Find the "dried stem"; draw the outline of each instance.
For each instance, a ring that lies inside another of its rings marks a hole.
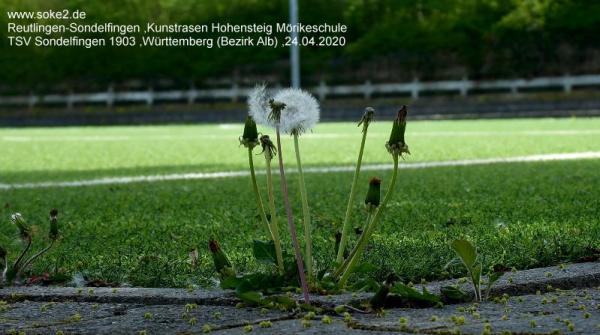
[[[301,160],[298,140],[299,136],[295,131],[293,135],[297,166],[299,177],[299,187],[302,203],[304,236],[305,242],[305,253],[307,272],[307,277],[310,282],[313,278],[313,269],[312,246],[312,232],[310,212],[308,203],[307,194]]]
[[[283,161],[283,153],[281,147],[281,143],[279,127],[277,125],[276,130],[277,149],[279,153],[278,157],[280,174],[280,181],[289,228],[292,241],[294,248],[296,261],[305,303],[309,304],[309,295],[308,288],[304,272],[304,267],[300,248],[297,237],[296,230],[293,220],[293,216],[289,199],[286,177],[285,176]]]

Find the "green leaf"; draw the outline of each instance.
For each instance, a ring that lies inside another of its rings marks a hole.
[[[236,276],[228,276],[221,279],[220,283],[220,287],[223,289],[236,289],[240,284],[242,280]]]
[[[266,263],[276,264],[276,255],[274,242],[272,240],[267,242],[257,240],[253,240],[253,252],[254,256],[257,260],[261,262]]]
[[[236,296],[242,300],[244,302],[253,305],[261,305],[263,301],[262,298],[262,294],[256,291],[248,291],[246,292],[236,292]]]
[[[453,286],[444,286],[440,289],[442,300],[446,303],[459,303],[468,302],[472,300],[469,295],[458,288]]]
[[[385,307],[385,303],[388,295],[390,291],[390,287],[388,285],[384,284],[385,285],[381,285],[379,289],[375,294],[370,300],[369,302],[371,306],[375,309],[377,309]]]
[[[431,294],[424,286],[422,292],[417,291],[417,290],[406,285],[402,283],[397,283],[391,288],[390,293],[396,294],[405,299],[409,302],[414,303],[425,303],[429,304],[434,305],[441,302],[441,299],[437,295]]]
[[[469,241],[465,240],[456,240],[451,243],[451,247],[461,259],[469,271],[471,271],[476,261],[477,257],[477,253],[476,249]]]
[[[375,291],[379,289],[380,285],[375,279],[371,278],[362,278],[357,281],[352,285],[352,289],[353,291],[362,292],[368,292]]]

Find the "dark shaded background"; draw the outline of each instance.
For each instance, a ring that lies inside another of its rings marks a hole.
[[[600,1],[583,0],[358,0],[299,0],[301,23],[343,22],[349,26],[348,45],[343,48],[301,48],[303,85],[313,85],[322,78],[331,84],[361,82],[367,79],[379,82],[399,82],[418,77],[422,80],[458,79],[464,76],[475,79],[525,77],[588,73],[600,73]],[[87,50],[82,48],[8,48],[6,36],[0,36],[3,43],[0,52],[0,94],[18,94],[31,91],[42,92],[86,91],[105,90],[110,83],[117,89],[153,86],[157,89],[188,88],[192,83],[198,87],[219,86],[223,80],[249,84],[262,80],[287,84],[289,80],[288,49],[248,48],[208,49],[200,48],[100,48]],[[288,0],[151,0],[105,1],[93,0],[35,1],[1,0],[0,34],[6,35],[6,10],[78,9],[87,11],[87,22],[106,21],[121,23],[205,23],[216,21],[235,23],[285,22],[288,17]]]

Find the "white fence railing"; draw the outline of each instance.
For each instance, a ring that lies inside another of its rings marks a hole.
[[[435,93],[455,93],[464,96],[475,90],[479,92],[504,91],[515,94],[524,89],[561,89],[566,93],[570,93],[573,88],[578,87],[600,86],[600,75],[580,75],[574,76],[566,75],[558,77],[542,77],[530,79],[491,80],[479,81],[469,80],[465,77],[461,80],[447,81],[421,82],[415,79],[411,82],[403,83],[372,83],[367,80],[364,84],[354,85],[343,85],[329,86],[323,81],[317,87],[308,88],[322,100],[334,96],[362,96],[368,99],[377,94],[386,95],[409,95],[416,100],[422,92]],[[104,104],[110,107],[116,103],[140,103],[152,105],[157,101],[177,101],[191,104],[200,99],[207,100],[225,100],[237,101],[245,98],[252,88],[243,88],[234,83],[230,88],[198,90],[193,87],[187,90],[155,91],[150,89],[143,91],[137,91],[115,92],[110,86],[106,92],[38,95],[32,94],[25,96],[0,96],[0,105],[21,106],[33,107],[37,105],[64,105],[69,108],[76,104]]]

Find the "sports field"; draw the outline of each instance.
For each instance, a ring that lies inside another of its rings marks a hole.
[[[206,246],[209,237],[217,237],[240,270],[257,267],[251,256],[251,239],[266,239],[267,231],[255,215],[256,210],[247,170],[247,153],[238,141],[243,125],[193,125],[185,126],[91,127],[0,129],[0,243],[14,253],[19,246],[9,214],[20,211],[46,237],[48,210],[58,207],[63,237],[60,244],[34,266],[35,272],[62,270],[71,274],[81,273],[87,278],[144,286],[170,286],[211,285],[214,272]],[[477,244],[487,265],[526,268],[580,259],[600,248],[600,118],[468,121],[409,121],[405,137],[412,153],[404,163],[395,194],[365,259],[381,269],[372,275],[379,278],[389,269],[412,281],[459,275],[443,267],[453,257],[447,241],[464,236]],[[341,226],[360,140],[360,130],[354,123],[331,123],[318,125],[313,133],[301,137],[303,164],[309,169],[306,179],[315,230],[314,238],[317,267],[326,266],[333,258],[334,234]],[[365,217],[361,204],[370,176],[382,176],[385,191],[391,158],[384,147],[392,124],[383,121],[373,123],[369,131],[354,218],[357,227]],[[291,139],[286,136],[283,142],[298,226],[301,230],[299,203]],[[188,251],[198,247],[201,261],[195,270],[188,263]],[[255,156],[258,170],[264,167],[262,156]],[[284,233],[285,245],[291,250],[288,236]],[[283,219],[279,231],[288,232]],[[264,190],[265,177],[258,175]],[[258,129],[270,135],[270,129]]]

